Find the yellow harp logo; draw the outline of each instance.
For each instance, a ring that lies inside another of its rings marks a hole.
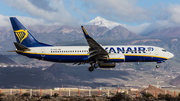
[[[21,44],[22,42],[28,35],[28,34],[27,30],[19,29],[21,30],[14,31],[20,42]]]

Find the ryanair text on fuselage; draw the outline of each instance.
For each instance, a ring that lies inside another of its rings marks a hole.
[[[146,53],[146,50],[149,51],[149,52],[155,50],[151,47],[148,47],[147,49],[144,47],[126,47],[128,48],[122,47],[115,47],[117,48],[109,47],[111,48],[107,47],[105,49],[106,51],[109,50],[108,52],[111,53]]]

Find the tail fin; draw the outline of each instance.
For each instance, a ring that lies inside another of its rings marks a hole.
[[[16,17],[10,17],[10,19],[14,32],[16,39],[17,42],[27,47],[35,47],[46,46],[50,46],[52,45],[45,44],[37,41],[25,27],[20,23]]]

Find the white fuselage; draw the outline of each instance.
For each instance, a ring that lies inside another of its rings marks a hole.
[[[133,45],[131,46],[102,46],[109,54],[110,63],[111,62],[159,62],[166,60],[173,57],[174,55],[171,53],[162,48],[153,46],[139,46]],[[30,57],[34,58],[41,59],[49,61],[60,62],[80,62],[87,61],[88,59],[89,53],[88,55],[89,46],[47,46],[45,47],[29,47],[30,51],[26,51],[22,52],[21,51],[17,51],[17,53]],[[125,61],[120,61],[120,59],[124,60]]]

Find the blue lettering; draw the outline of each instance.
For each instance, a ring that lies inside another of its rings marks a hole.
[[[130,52],[133,53],[132,49],[130,48],[132,47],[128,47],[126,53]]]
[[[117,47],[117,53],[121,53],[120,52],[124,53],[124,48],[123,46],[121,50],[121,48]]]
[[[142,50],[143,53],[147,53],[145,51],[145,48],[143,47],[138,47],[138,50],[140,54]]]
[[[137,53],[137,49],[138,48],[134,47],[134,52]]]
[[[108,47],[107,48],[106,46],[105,51],[107,51]]]
[[[112,46],[109,50],[109,53],[113,52],[116,53],[116,52]]]

